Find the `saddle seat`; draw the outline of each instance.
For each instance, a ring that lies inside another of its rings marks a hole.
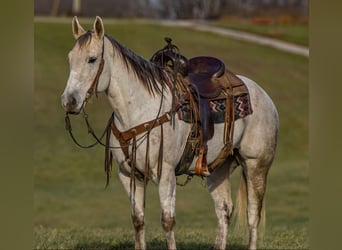
[[[213,98],[217,97],[220,93],[222,88],[218,81],[214,81],[215,78],[219,78],[224,74],[225,70],[225,64],[220,60],[216,58],[212,57],[202,56],[197,57],[189,59],[188,70],[188,75],[189,83],[193,86],[195,86],[198,93],[201,97],[208,98]]]

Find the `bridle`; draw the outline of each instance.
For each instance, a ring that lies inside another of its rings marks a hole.
[[[69,116],[69,112],[66,112],[65,121],[66,129],[69,133],[72,139],[76,145],[82,148],[91,148],[99,144],[103,146],[107,149],[119,149],[121,148],[127,159],[128,156],[128,148],[131,144],[130,142],[132,138],[140,134],[147,132],[145,136],[139,138],[137,141],[141,140],[140,145],[151,131],[154,128],[170,120],[170,111],[161,116],[160,115],[164,97],[164,87],[163,87],[161,96],[162,96],[159,109],[155,119],[145,122],[125,131],[121,132],[116,126],[114,121],[115,113],[111,114],[105,129],[100,137],[97,136],[92,128],[88,119],[88,115],[85,111],[85,107],[87,103],[93,95],[97,96],[98,91],[97,90],[100,77],[104,67],[104,49],[105,37],[104,35],[102,46],[101,60],[97,72],[91,85],[87,92],[87,94],[82,106],[83,115],[89,134],[91,134],[95,141],[94,143],[87,145],[81,145],[75,137],[72,132],[71,122]],[[107,138],[110,130],[111,130],[120,143],[120,146],[116,147],[109,146],[109,142],[103,143],[102,140],[107,132]]]
[[[88,116],[84,110],[87,103],[94,94],[95,92],[95,96],[98,97],[97,95],[98,91],[97,91],[99,79],[104,67],[104,45],[105,41],[103,35],[102,44],[102,49],[100,63],[97,72],[91,85],[87,92],[86,97],[82,105],[83,115],[86,124],[88,129],[88,133],[92,135],[95,139],[96,140],[94,143],[87,145],[83,145],[77,141],[75,137],[72,132],[71,122],[68,114],[72,112],[66,112],[65,119],[65,123],[66,129],[69,133],[72,139],[76,145],[82,148],[91,148],[97,145],[98,144],[105,146],[107,145],[103,144],[101,140],[102,140],[105,134],[107,129],[110,124],[107,124],[105,131],[104,131],[100,137],[97,137],[94,131],[90,125],[88,118]]]
[[[92,96],[95,92],[95,96],[98,97],[97,94],[98,93],[97,91],[99,79],[104,67],[105,60],[104,59],[104,49],[105,39],[104,41],[105,36],[103,36],[103,38],[101,58],[100,64],[94,79],[90,87],[87,92],[87,95],[84,102],[86,104],[87,102]]]

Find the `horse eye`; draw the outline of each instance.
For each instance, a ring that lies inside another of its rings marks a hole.
[[[97,59],[97,57],[90,57],[88,61],[88,63],[94,63]]]

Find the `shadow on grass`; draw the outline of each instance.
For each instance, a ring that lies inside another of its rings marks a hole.
[[[101,250],[99,249],[104,250],[129,250],[134,249],[134,245],[133,242],[125,241],[120,242],[116,244],[107,243],[97,242],[93,241],[95,242],[77,243],[79,244],[75,245],[74,250]]]
[[[111,244],[111,243],[94,242],[78,243],[74,248],[74,250],[91,250],[95,249],[108,250],[130,250],[134,249],[134,242],[126,240],[121,242]],[[178,241],[177,244],[177,250],[213,250],[214,246],[213,243],[204,243],[193,241],[186,242]],[[157,250],[168,249],[167,246],[166,240],[153,239],[155,240],[147,242],[146,248],[150,250]],[[229,244],[226,249],[242,250],[246,249],[246,246],[233,244]]]

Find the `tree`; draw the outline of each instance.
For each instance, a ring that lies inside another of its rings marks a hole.
[[[202,19],[215,18],[219,17],[221,13],[220,14],[223,1],[219,0],[194,0],[190,1],[178,0],[161,0],[161,4],[163,8],[163,12],[167,14],[168,18],[172,19],[183,18],[193,18]]]
[[[73,0],[72,5],[72,11],[73,15],[79,15],[81,12],[81,0]]]
[[[58,12],[60,4],[60,0],[53,0],[53,2],[50,14],[52,16],[57,16],[58,14]]]

